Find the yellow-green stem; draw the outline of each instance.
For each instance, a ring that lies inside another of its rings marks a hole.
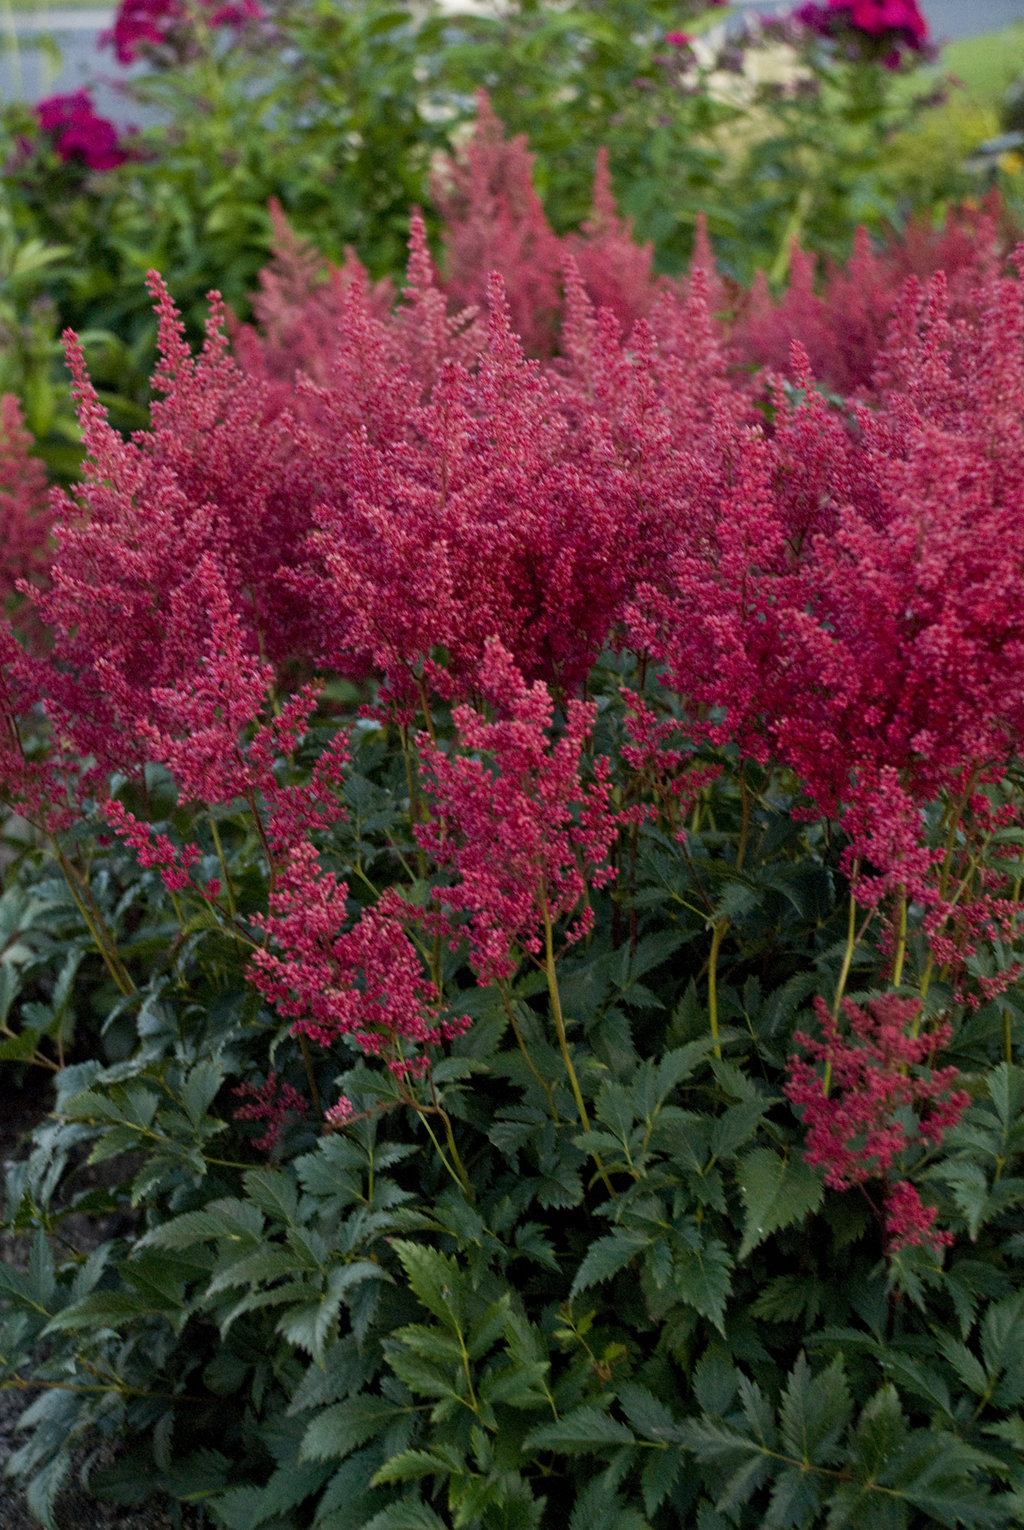
[[[322,1117],[323,1113],[321,1096],[316,1081],[312,1056],[307,1037],[299,1031],[298,1038],[302,1057],[314,1109],[318,1117]]]
[[[799,243],[800,235],[813,200],[813,187],[806,183],[802,188],[783,232],[777,253],[768,274],[769,284],[774,287],[781,283],[789,271],[794,245]]]
[[[442,1164],[448,1174],[469,1198],[473,1199],[473,1190],[456,1149],[453,1154],[455,1166],[448,1159],[432,1127],[428,1117],[428,1108],[413,1100],[413,1105],[420,1117]],[[445,1112],[440,1111],[445,1120],[450,1150],[455,1148],[451,1131],[450,1122]]]
[[[907,898],[905,888],[901,887],[899,899],[897,929],[897,937],[893,962],[892,981],[894,988],[901,984],[903,967],[905,959],[907,938]]]
[[[853,956],[857,942],[856,912],[857,908],[853,890],[859,870],[859,860],[855,860],[851,869],[847,939],[832,1007],[832,1018],[838,1020],[841,1005],[852,964]],[[827,1060],[824,1072],[822,1086],[824,1097],[828,1096],[831,1083],[831,1062]]]
[[[237,920],[237,911],[232,882],[215,817],[211,812],[209,818],[214,842],[223,878],[225,893],[230,917],[233,922]],[[238,935],[236,930],[235,934],[236,944],[238,943]]]
[[[105,964],[120,992],[127,997],[134,995],[137,990],[117,952],[115,943],[92,896],[88,885],[70,862],[56,839],[51,838],[55,853],[71,894]]]
[[[549,912],[545,892],[541,890],[541,905],[545,936],[545,974],[559,1046],[581,1122],[586,1131],[590,1131],[590,1123],[578,1078],[572,1060],[568,1045],[555,967],[552,923]]]
[[[832,1007],[832,1017],[837,1020],[848,979],[857,942],[856,916],[857,908],[853,888],[859,873],[859,860],[856,860],[851,869],[847,939]]]
[[[710,1029],[715,1057],[720,1059],[722,1055],[719,1036],[717,993],[717,967],[719,951],[723,940],[730,926],[730,921],[723,917],[714,923],[708,973],[708,1005]]]
[[[503,984],[498,985],[500,995],[519,1047],[528,1067],[548,1098],[553,1121],[556,1125],[561,1124],[553,1089],[537,1068],[530,1054],[518,1024],[511,1001]]]
[[[422,821],[421,806],[412,763],[411,750],[408,737],[408,730],[400,724],[399,730],[409,797],[409,808],[410,822],[414,826]],[[425,880],[427,872],[425,851],[417,844],[417,863],[420,880]]]
[[[433,746],[437,748],[437,739],[430,707],[429,699],[422,676],[417,675],[416,679],[424,718],[425,728]]]

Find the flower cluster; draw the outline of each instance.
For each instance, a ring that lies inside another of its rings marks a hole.
[[[825,4],[810,0],[798,8],[794,14],[796,20],[817,35],[852,45],[854,57],[861,57],[866,46],[868,57],[878,58],[889,67],[898,67],[904,50],[920,53],[928,47],[928,26],[915,0],[826,0]]]
[[[844,264],[828,263],[822,273],[813,257],[795,248],[785,289],[774,298],[762,273],[743,297],[729,328],[730,346],[738,364],[785,372],[795,339],[806,351],[818,383],[846,397],[870,390],[875,365],[884,347],[900,293],[909,276],[924,282],[941,270],[945,274],[952,314],[974,325],[978,318],[974,295],[981,284],[998,274],[1015,236],[997,193],[990,194],[981,205],[951,208],[941,229],[925,218],[910,219],[902,234],[877,247],[863,228],[857,233],[851,258]]]
[[[23,421],[19,403],[12,395],[0,395],[0,546],[4,550],[0,566],[0,608],[10,608],[23,635],[39,636],[32,622],[33,610],[20,595],[22,582],[44,583],[50,559],[50,529],[52,518],[48,500],[45,469],[41,461],[31,453],[32,438]]]
[[[257,1086],[247,1081],[234,1088],[235,1096],[248,1101],[234,1111],[234,1119],[268,1123],[263,1134],[253,1140],[253,1148],[269,1155],[277,1145],[289,1115],[304,1116],[307,1110],[307,1102],[295,1087],[277,1077],[275,1071],[269,1071],[262,1086]]]
[[[54,96],[38,102],[35,109],[39,127],[49,138],[62,162],[79,162],[89,169],[102,171],[112,169],[126,161],[130,155],[120,141],[115,124],[96,114],[88,88],[70,94]]]
[[[212,0],[121,0],[112,28],[101,35],[100,46],[113,46],[118,63],[128,65],[143,55],[155,63],[182,61],[193,50],[197,24],[213,29],[229,26],[241,26],[248,22],[261,20],[264,14],[258,0],[228,0],[227,4]]]
[[[457,1035],[465,1022],[443,1017],[438,989],[424,973],[420,958],[403,926],[403,908],[387,897],[349,921],[347,884],[321,868],[312,844],[297,845],[287,863],[277,872],[268,915],[254,920],[276,949],[261,949],[254,954],[249,971],[256,988],[284,1015],[293,1020],[292,1031],[328,1048],[347,1036],[366,1054],[383,1056],[397,1077],[419,1072],[426,1066],[427,1049]]]
[[[472,965],[482,983],[511,977],[523,952],[538,958],[556,920],[577,913],[590,888],[600,887],[611,878],[607,857],[618,827],[609,803],[608,760],[595,761],[592,784],[580,780],[581,759],[595,715],[595,708],[578,701],[569,702],[563,735],[550,743],[554,706],[544,684],[527,685],[504,650],[496,642],[489,645],[479,675],[479,689],[496,715],[492,721],[469,705],[453,709],[461,753],[449,755],[420,740],[433,817],[416,828],[417,839],[441,868],[452,868],[458,883],[436,889],[435,896],[449,914],[448,937],[468,935]],[[567,931],[566,941],[578,940],[591,927],[593,912],[587,903]]]
[[[121,839],[133,848],[141,867],[158,869],[165,884],[171,892],[181,892],[192,883],[191,869],[201,860],[201,852],[196,845],[177,846],[166,836],[155,831],[151,825],[140,820],[115,799],[104,804],[104,816]]]
[[[849,1024],[849,1036],[841,1034],[835,1017],[820,998],[815,1009],[824,1038],[819,1041],[798,1031],[793,1039],[827,1069],[825,1081],[816,1066],[798,1057],[790,1058],[786,1095],[802,1111],[807,1133],[806,1161],[823,1169],[826,1184],[839,1191],[877,1179],[883,1180],[890,1248],[927,1241],[937,1248],[952,1241],[951,1235],[933,1229],[935,1212],[922,1207],[915,1188],[905,1181],[890,1185],[899,1157],[914,1144],[937,1144],[970,1104],[967,1092],[952,1088],[958,1073],[954,1067],[926,1070],[923,1065],[949,1040],[953,1029],[948,1023],[919,1035],[921,1001],[889,994],[860,1007],[846,1000],[841,1008]]]

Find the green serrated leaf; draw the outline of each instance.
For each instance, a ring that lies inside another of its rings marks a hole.
[[[799,1158],[785,1159],[769,1148],[759,1148],[745,1155],[737,1164],[737,1176],[746,1213],[743,1238],[737,1257],[741,1261],[771,1233],[801,1220],[819,1207],[823,1199],[823,1186],[819,1175]]]
[[[375,1436],[382,1433],[404,1410],[399,1406],[378,1396],[357,1395],[318,1412],[306,1428],[299,1450],[299,1461],[314,1460],[320,1461],[343,1459]]]
[[[564,1415],[558,1421],[541,1425],[530,1432],[523,1443],[526,1449],[546,1449],[565,1454],[581,1454],[594,1449],[635,1443],[635,1436],[627,1426],[614,1419],[595,1405],[585,1404]]]
[[[454,1259],[421,1245],[405,1240],[394,1239],[391,1246],[401,1262],[412,1290],[427,1309],[454,1333],[464,1332],[465,1322],[463,1299],[465,1279]]]
[[[269,1217],[290,1227],[294,1227],[298,1220],[298,1190],[294,1179],[286,1173],[269,1169],[248,1171],[243,1178],[248,1198]]]
[[[585,1289],[611,1277],[628,1264],[650,1243],[650,1237],[647,1233],[623,1229],[618,1229],[612,1233],[596,1240],[580,1264],[570,1290],[570,1297],[573,1298]]]
[[[465,1458],[456,1451],[438,1445],[434,1450],[418,1449],[408,1449],[391,1458],[375,1473],[370,1486],[375,1487],[394,1482],[407,1482],[429,1475],[450,1476],[466,1472]]]

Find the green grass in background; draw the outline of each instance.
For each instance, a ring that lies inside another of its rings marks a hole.
[[[46,18],[64,11],[85,11],[94,10],[107,12],[112,14],[116,6],[103,0],[52,0],[52,4],[44,0],[3,0],[0,4],[0,27],[3,26],[5,18],[12,14],[16,15],[29,14]]]
[[[899,83],[909,100],[926,94],[931,83],[936,86],[953,77],[944,106],[923,112],[918,126],[898,136],[891,145],[892,165],[911,203],[930,201],[930,190],[948,175],[948,167],[968,161],[981,143],[1001,132],[1000,110],[1007,87],[1024,72],[1024,21],[992,33],[948,44],[932,68],[913,72]],[[1004,191],[1014,195],[1013,185],[1004,185]]]
[[[940,62],[941,72],[952,73],[964,82],[965,93],[981,104],[997,105],[1006,88],[1024,69],[1024,20],[996,32],[950,44],[942,53]]]

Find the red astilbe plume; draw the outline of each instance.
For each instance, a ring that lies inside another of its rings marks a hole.
[[[775,491],[775,461],[771,447],[755,428],[743,428],[728,420],[719,422],[715,452],[708,465],[700,494],[700,480],[694,476],[691,512],[687,522],[680,519],[661,579],[641,584],[627,617],[631,645],[662,664],[664,682],[680,699],[696,739],[720,743],[735,741],[743,752],[765,764],[772,754],[765,721],[773,706],[772,685],[778,673],[793,590],[786,530]]]
[[[328,381],[345,309],[345,297],[353,282],[360,282],[368,308],[377,320],[386,318],[395,296],[389,278],[372,284],[354,252],[349,249],[341,267],[326,262],[313,246],[293,233],[276,198],[268,204],[273,231],[272,262],[259,273],[260,290],[251,298],[255,325],[231,323],[232,349],[245,375],[258,380],[266,387],[270,415],[295,406],[295,384],[299,373],[321,385]]]
[[[611,810],[608,760],[596,760],[591,783],[581,780],[581,765],[597,709],[580,701],[569,702],[563,731],[552,741],[554,706],[548,689],[538,682],[528,686],[505,650],[492,641],[481,664],[478,685],[492,716],[465,705],[454,708],[459,753],[446,754],[421,737],[420,746],[432,819],[414,828],[419,842],[441,868],[451,869],[458,880],[433,894],[446,915],[441,926],[453,942],[468,938],[471,963],[481,984],[511,978],[524,953],[537,959],[545,948],[545,935],[560,918],[573,918],[563,937],[569,944],[591,929],[593,916],[586,889],[604,886],[613,875],[606,861],[617,831],[617,815]]]
[[[297,844],[275,877],[268,915],[253,919],[274,946],[255,952],[248,973],[259,992],[293,1023],[292,1031],[328,1048],[344,1037],[352,1040],[365,1054],[384,1057],[398,1076],[420,1071],[426,1063],[426,1049],[456,1035],[463,1023],[443,1017],[438,990],[425,974],[419,957],[404,928],[403,911],[397,899],[386,897],[376,906],[363,909],[353,923],[348,916],[348,884],[321,869],[312,843]]]
[[[9,622],[0,615],[0,800],[13,807],[42,833],[55,833],[72,825],[79,817],[79,795],[88,794],[95,773],[82,764],[60,736],[46,727],[43,709],[49,688],[51,671],[49,663],[37,654],[26,651]]]
[[[918,802],[948,788],[968,762],[1001,763],[1019,750],[1024,710],[1020,663],[1024,655],[1024,537],[1018,509],[1024,488],[1024,303],[1019,282],[995,279],[983,292],[983,321],[968,332],[950,324],[942,281],[937,278],[912,330],[899,328],[879,366],[890,394],[883,412],[859,411],[861,479],[828,535],[817,537],[802,569],[804,618],[788,660],[802,681],[802,700],[774,732],[788,759],[796,760],[826,812],[845,794],[844,774],[827,765],[830,749],[840,749],[868,779],[893,769]]]
[[[453,362],[468,368],[475,364],[486,341],[486,325],[478,320],[477,307],[467,307],[450,314],[447,294],[439,278],[430,254],[424,220],[419,209],[414,209],[410,221],[409,256],[404,287],[390,326],[399,359],[419,382],[423,399],[427,398],[438,380],[445,363]]]
[[[287,421],[271,421],[268,397],[259,382],[242,371],[229,352],[225,312],[218,293],[209,294],[210,312],[202,352],[193,357],[185,340],[183,324],[161,279],[153,272],[148,279],[159,318],[158,365],[152,380],[159,397],[152,407],[152,430],[133,437],[147,458],[172,475],[175,486],[191,505],[207,507],[223,566],[232,573],[231,599],[244,623],[247,641],[277,666],[309,653],[312,636],[305,613],[280,575],[298,562],[318,488],[316,467],[296,452]]]
[[[707,556],[714,533],[715,508],[729,491],[736,462],[750,440],[750,400],[729,381],[728,366],[708,305],[708,284],[703,270],[695,269],[682,303],[673,294],[660,297],[649,322],[641,320],[625,341],[610,310],[595,312],[572,260],[566,268],[566,320],[563,335],[565,355],[556,364],[571,414],[574,440],[582,453],[580,467],[593,487],[593,522],[604,531],[592,552],[603,564],[603,581],[584,576],[582,559],[575,598],[570,587],[562,590],[567,609],[585,615],[602,583],[611,633],[656,592],[672,587],[674,559],[681,549]],[[593,545],[593,534],[581,528],[580,546]]]
[[[405,928],[406,909],[390,891],[376,905],[354,912],[349,906],[347,883],[321,866],[313,838],[347,815],[340,796],[348,755],[346,735],[339,731],[318,760],[306,785],[269,786],[266,838],[272,857],[272,880],[268,914],[254,916],[253,924],[267,936],[267,945],[254,954],[247,973],[257,990],[292,1022],[292,1032],[328,1048],[347,1037],[366,1054],[383,1057],[398,1077],[421,1073],[428,1065],[428,1049],[459,1034],[466,1022],[443,1015],[439,992],[426,973]]]
[[[892,234],[885,244],[876,247],[866,229],[856,231],[852,256],[844,265],[830,260],[818,285],[816,258],[795,248],[785,291],[774,301],[763,273],[759,273],[730,326],[730,344],[740,365],[782,372],[787,368],[791,346],[797,340],[807,353],[812,371],[824,387],[847,397],[869,389],[876,362],[884,347],[900,294],[909,276],[925,281],[941,270],[945,273],[953,314],[973,320],[977,318],[975,291],[983,283],[998,275],[1007,257],[1009,236],[998,201],[989,198],[982,209],[966,205],[949,210],[944,226],[936,230],[923,216],[911,219],[901,235]]]
[[[445,221],[445,289],[458,305],[481,305],[488,275],[496,270],[503,278],[515,330],[529,356],[548,357],[559,349],[560,273],[571,256],[593,303],[614,313],[621,332],[629,333],[638,319],[649,315],[660,294],[676,291],[674,283],[653,273],[653,246],[635,241],[631,221],[619,215],[611,184],[607,150],[598,149],[591,214],[579,232],[561,238],[551,229],[532,181],[533,160],[523,134],[507,141],[485,93],[480,91],[475,132],[465,145],[460,158],[450,159],[437,171],[432,186],[434,200]]]
[[[436,173],[431,186],[434,202],[445,221],[445,285],[450,298],[460,307],[480,304],[488,274],[497,270],[505,283],[514,329],[528,355],[548,355],[553,351],[560,303],[559,275],[563,259],[559,240],[549,225],[532,182],[533,159],[521,134],[508,141],[484,91],[477,93],[477,118],[473,135],[467,140],[458,158],[448,160]]]
[[[151,687],[151,716],[139,721],[140,734],[149,746],[150,756],[171,771],[183,798],[212,805],[274,791],[274,759],[295,749],[315,706],[316,687],[304,686],[287,698],[270,721],[260,721],[275,687],[273,668],[246,650],[241,623],[231,605],[226,582],[213,556],[204,555],[188,588],[189,603],[203,613],[198,626],[205,630],[200,665],[173,685]],[[183,622],[187,612],[173,612]]]
[[[278,664],[309,650],[308,616],[277,573],[298,559],[310,519],[315,470],[300,463],[282,426],[265,421],[265,396],[226,355],[220,311],[215,300],[205,349],[198,358],[191,356],[169,297],[154,277],[160,316],[160,360],[154,383],[164,396],[153,405],[153,428],[125,443],[109,425],[87,375],[82,352],[69,335],[69,359],[87,454],[81,486],[58,499],[61,515],[50,587],[36,602],[54,633],[55,662],[47,708],[81,754],[94,757],[104,770],[133,772],[149,757],[151,727],[162,729],[161,707],[172,692],[185,693],[203,672],[209,657],[209,582],[215,567],[246,655]]]
[[[177,846],[167,836],[155,831],[151,825],[140,820],[115,799],[104,803],[104,816],[119,837],[135,851],[140,866],[146,869],[157,869],[166,887],[172,892],[180,892],[193,885],[192,868],[201,860],[201,852],[196,845]],[[215,882],[211,896],[215,896],[220,884]]]
[[[234,1110],[234,1119],[267,1123],[264,1132],[251,1143],[255,1149],[270,1155],[275,1149],[290,1115],[301,1117],[308,1113],[308,1103],[296,1088],[278,1077],[274,1071],[270,1071],[262,1085],[258,1086],[246,1080],[232,1091],[235,1096],[247,1102]]]
[[[816,1000],[815,1009],[824,1039],[819,1041],[798,1031],[793,1039],[818,1063],[825,1063],[828,1088],[816,1064],[792,1056],[784,1092],[793,1104],[801,1108],[807,1132],[806,1162],[822,1169],[826,1185],[840,1191],[881,1179],[886,1210],[887,1243],[891,1252],[909,1244],[929,1244],[936,1250],[953,1242],[952,1235],[934,1228],[935,1212],[921,1205],[916,1189],[896,1173],[900,1156],[914,1145],[937,1144],[967,1108],[970,1095],[953,1087],[958,1076],[956,1068],[924,1068],[950,1038],[953,1028],[945,1022],[926,1034],[917,1034],[921,1001],[888,994],[859,1007],[847,999],[842,1006],[850,1031],[844,1037],[823,999]]]
[[[665,560],[664,579],[640,586],[629,616],[633,644],[657,660],[700,736],[736,743],[748,756],[791,769],[811,800],[807,810],[839,821],[846,833],[845,866],[855,878],[854,895],[865,905],[921,903],[929,937],[943,933],[928,912],[946,906],[949,871],[928,841],[924,809],[937,798],[955,804],[972,767],[982,780],[997,781],[1020,750],[1024,717],[1024,531],[1018,509],[1024,492],[1024,306],[1020,281],[992,277],[976,295],[977,322],[952,318],[943,282],[908,288],[877,369],[877,405],[834,415],[817,395],[804,355],[793,363],[803,401],[776,392],[776,425],[771,437],[733,427],[708,434],[706,485]],[[979,938],[1000,939],[1018,915],[1003,886],[980,887],[975,878],[970,896],[982,905],[953,923],[965,943],[956,955],[961,967]]]
[[[857,229],[853,253],[847,267],[831,267],[820,294],[816,289],[817,257],[796,247],[792,252],[787,287],[777,302],[773,301],[764,274],[759,271],[732,327],[730,339],[738,359],[749,366],[785,372],[792,343],[798,341],[809,357],[812,369],[825,387],[847,397],[869,385],[874,361],[884,341],[896,291],[892,274],[874,252],[867,229]]]
[[[416,376],[392,366],[389,335],[363,312],[349,317],[330,388],[321,390],[322,424],[304,429],[305,452],[320,461],[323,487],[306,569],[297,583],[320,630],[322,661],[336,669],[375,671],[385,679],[392,697],[419,705],[425,688],[449,697],[469,693],[488,638],[498,638],[528,678],[545,678],[568,690],[583,680],[619,611],[621,575],[616,556],[624,535],[621,503],[605,501],[596,453],[602,446],[584,427],[585,405],[573,403],[554,376],[526,359],[513,332],[501,285],[492,281],[485,344],[474,368],[446,360],[425,402]]]
[[[41,645],[43,634],[32,605],[24,599],[21,584],[45,585],[52,551],[50,534],[53,516],[48,497],[46,471],[42,462],[31,454],[32,436],[24,424],[19,402],[13,395],[0,395],[0,574],[0,610],[6,611],[24,640],[33,648]]]
[[[607,150],[602,146],[597,153],[591,213],[580,233],[568,236],[563,242],[565,250],[573,256],[589,296],[596,307],[610,309],[615,315],[623,333],[630,333],[638,319],[648,317],[660,293],[673,290],[673,285],[666,277],[657,277],[653,271],[653,243],[640,244],[634,239],[632,220],[620,217],[612,189]]]

